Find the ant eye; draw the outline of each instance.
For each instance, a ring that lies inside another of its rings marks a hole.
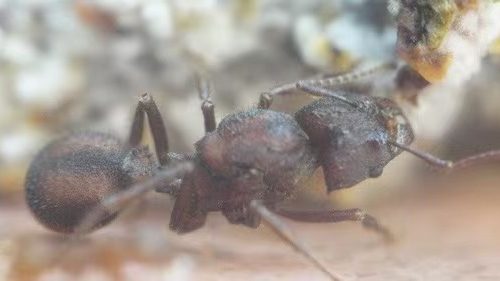
[[[373,167],[369,169],[369,177],[374,178],[376,178],[382,175],[383,171],[383,167]]]
[[[72,233],[82,219],[89,211],[98,206],[104,198],[126,187],[131,183],[131,179],[122,168],[122,161],[126,154],[123,150],[120,141],[112,136],[106,134],[85,132],[73,134],[54,141],[44,148],[36,157],[31,164],[27,174],[25,186],[27,202],[33,214],[43,225],[52,230],[64,233]],[[117,214],[109,213],[98,223],[96,228],[104,225],[111,221]]]

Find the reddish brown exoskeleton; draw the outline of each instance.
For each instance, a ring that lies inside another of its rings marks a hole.
[[[140,97],[128,142],[123,144],[113,136],[94,132],[74,133],[53,142],[43,149],[33,161],[27,175],[26,186],[27,202],[36,218],[51,230],[64,233],[85,234],[110,222],[127,203],[151,190],[169,194],[176,200],[170,221],[170,228],[177,233],[191,232],[203,226],[209,212],[221,212],[230,223],[258,227],[263,219],[286,241],[334,280],[342,279],[308,252],[281,220],[279,216],[306,222],[329,222],[356,221],[390,239],[390,233],[371,216],[359,209],[315,211],[286,210],[278,205],[293,194],[300,182],[322,167],[328,192],[351,187],[368,178],[380,176],[386,164],[405,149],[437,167],[448,168],[468,165],[478,160],[500,158],[500,151],[493,151],[467,158],[453,163],[407,147],[414,139],[411,126],[399,107],[390,99],[330,90],[326,88],[354,80],[372,71],[319,80],[305,80],[281,86],[261,95],[259,107],[227,115],[217,126],[210,95],[211,87],[207,82],[200,80],[200,93],[206,133],[195,145],[195,153],[183,155],[169,152],[167,134],[161,115],[151,96],[146,93]],[[301,108],[294,116],[269,109],[274,97],[288,93],[292,88],[321,98]],[[158,163],[140,142],[146,115],[153,135]]]

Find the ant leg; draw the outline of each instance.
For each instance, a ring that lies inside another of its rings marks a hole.
[[[352,71],[352,72],[341,75],[320,79],[313,79],[303,80],[300,82],[307,84],[328,88],[355,82],[380,73],[396,70],[397,66],[397,62],[395,61],[388,62],[373,66],[370,68]]]
[[[204,119],[205,133],[211,132],[215,130],[217,125],[216,122],[213,102],[211,100],[210,95],[213,88],[210,82],[202,77],[201,75],[197,75],[197,85],[199,96],[202,101],[201,108],[203,115]]]
[[[362,106],[362,105],[354,101],[349,99],[342,95],[337,94],[337,93],[332,90],[300,82],[297,82],[296,87],[301,90],[313,96],[322,97],[329,97],[334,98],[341,101],[354,107],[358,107]]]
[[[312,79],[302,80],[292,83],[281,85],[261,94],[258,107],[262,109],[267,109],[271,106],[274,96],[279,96],[289,94],[292,90],[299,89],[305,90],[299,86],[302,85],[313,86],[319,88],[330,88],[355,82],[375,74],[387,71],[394,70],[397,66],[395,62],[388,62],[366,69],[352,72],[332,77],[320,79]],[[323,95],[327,97],[331,95]]]
[[[255,200],[250,202],[250,206],[255,212],[259,214],[262,218],[271,228],[274,232],[288,244],[310,261],[315,266],[328,276],[331,280],[338,281],[345,279],[339,275],[327,269],[327,267],[322,262],[312,255],[305,245],[302,244],[295,236],[292,230],[276,215],[267,208],[262,202]]]
[[[75,229],[74,234],[77,237],[91,232],[103,219],[111,215],[115,214],[133,201],[141,197],[148,192],[155,189],[158,186],[166,182],[169,182],[181,177],[193,170],[193,166],[192,162],[177,162],[165,170],[161,170],[152,177],[147,180],[137,183],[124,190],[110,196],[102,200],[100,204],[92,209],[88,214],[87,213]]]
[[[145,93],[140,96],[132,125],[128,143],[132,147],[138,146],[142,138],[144,127],[144,115],[147,115],[149,124],[153,137],[158,160],[161,166],[165,165],[171,161],[170,157],[168,154],[169,147],[166,129],[163,119],[159,110],[151,95]]]
[[[471,166],[480,164],[486,162],[496,161],[500,161],[500,150],[492,150],[477,154],[457,160],[453,161],[445,160],[439,158],[429,153],[415,149],[405,145],[390,141],[389,144],[408,152],[423,160],[433,167],[450,171],[465,168]]]
[[[388,242],[394,241],[394,237],[389,230],[381,225],[374,217],[359,209],[345,209],[347,210],[315,211],[302,211],[280,210],[275,210],[276,213],[280,215],[296,221],[316,223],[333,223],[347,221],[361,222],[364,227],[377,233],[383,236],[384,240]]]

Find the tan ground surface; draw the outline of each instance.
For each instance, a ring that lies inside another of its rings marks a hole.
[[[3,204],[0,210],[1,217],[0,244],[0,280],[122,280],[328,280],[324,276],[284,244],[266,226],[255,230],[231,226],[222,217],[215,215],[210,217],[207,227],[190,235],[178,236],[166,230],[167,210],[146,211],[141,206],[129,211],[129,215],[102,231],[75,245],[68,251],[62,251],[63,240],[37,225],[22,204]],[[481,177],[477,175],[457,177],[444,183],[426,184],[422,192],[405,192],[398,198],[380,202],[378,206],[369,206],[367,210],[378,217],[396,233],[399,242],[389,246],[383,244],[378,237],[351,223],[334,224],[302,224],[289,222],[296,232],[315,254],[328,264],[330,268],[352,280],[500,280],[500,176]]]

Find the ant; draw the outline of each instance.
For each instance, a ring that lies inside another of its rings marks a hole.
[[[301,181],[309,177],[317,168],[322,167],[328,192],[351,187],[367,179],[380,176],[388,163],[404,150],[439,168],[448,169],[465,167],[483,160],[500,159],[500,150],[483,153],[454,162],[442,160],[432,155],[409,147],[414,138],[412,127],[398,105],[391,99],[344,91],[330,90],[334,86],[351,83],[387,67],[380,67],[328,78],[304,80],[280,86],[261,94],[258,107],[227,115],[217,125],[211,97],[212,87],[209,82],[199,77],[198,88],[204,120],[205,134],[195,145],[195,152],[191,154],[180,154],[169,152],[167,132],[163,119],[152,97],[148,94],[140,95],[127,144],[112,135],[94,132],[81,132],[73,133],[54,141],[41,150],[31,164],[26,177],[26,200],[33,214],[44,226],[56,232],[77,235],[86,234],[111,222],[126,204],[152,190],[171,195],[175,200],[170,222],[170,229],[178,233],[187,233],[203,227],[208,212],[220,211],[231,224],[239,224],[254,228],[258,227],[262,219],[283,239],[333,280],[343,279],[311,254],[279,217],[283,217],[302,222],[329,222],[356,221],[390,240],[393,236],[374,217],[359,209],[312,211],[281,209],[278,204],[291,196]],[[294,116],[270,109],[274,97],[285,96],[296,89],[319,98],[298,110]],[[157,164],[148,148],[140,144],[146,116],[154,140]]]

